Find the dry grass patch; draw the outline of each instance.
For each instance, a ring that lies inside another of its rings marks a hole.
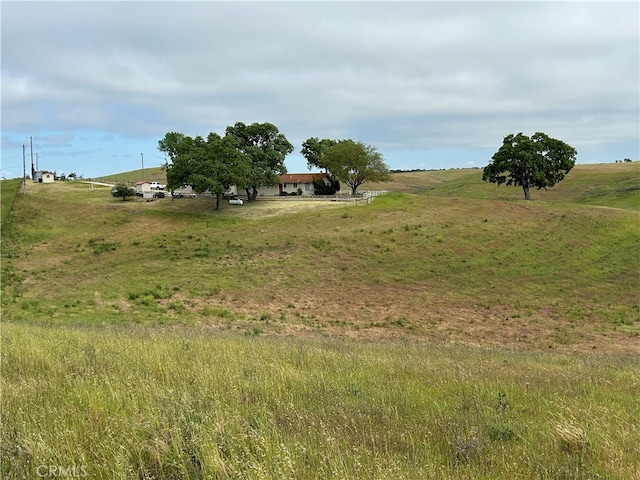
[[[636,408],[637,365],[629,358],[511,352],[505,350],[386,341],[368,342],[333,339],[267,338],[251,333],[235,335],[197,327],[167,327],[109,326],[104,328],[11,324],[3,326],[3,416],[1,469],[3,478],[35,478],[39,464],[84,466],[90,478],[291,478],[440,478],[444,479],[581,478],[633,478],[638,462]]]

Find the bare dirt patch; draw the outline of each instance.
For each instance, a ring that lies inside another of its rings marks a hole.
[[[230,207],[225,211],[244,218],[261,218],[285,215],[289,215],[295,213],[302,213],[325,209],[343,208],[347,205],[356,205],[342,202],[336,202],[328,200],[278,200],[280,199],[266,200],[262,199],[248,205],[239,206],[235,208]]]
[[[370,341],[396,341],[464,344],[491,348],[495,347],[522,350],[610,352],[625,354],[640,354],[640,342],[626,332],[610,328],[604,329],[598,324],[582,325],[579,329],[569,321],[564,321],[543,310],[526,317],[512,317],[513,312],[501,307],[489,308],[478,305],[453,305],[444,300],[426,299],[418,286],[406,288],[402,287],[402,296],[398,296],[398,288],[380,289],[364,288],[360,290],[320,288],[306,294],[298,292],[290,296],[259,291],[247,295],[237,294],[230,298],[203,300],[191,303],[200,310],[207,306],[229,312],[229,317],[223,319],[215,315],[202,317],[202,324],[260,332],[260,334],[311,337],[340,337]]]

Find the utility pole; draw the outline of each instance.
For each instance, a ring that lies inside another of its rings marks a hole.
[[[25,146],[23,143],[22,147],[23,167],[23,193],[26,194],[26,165],[25,150]]]
[[[33,158],[33,149],[32,138],[30,135],[30,150],[31,168],[31,173],[32,179],[35,175],[34,165]]]
[[[144,160],[143,153],[141,153],[142,170],[142,180],[144,180]]]

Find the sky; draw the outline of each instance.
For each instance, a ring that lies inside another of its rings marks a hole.
[[[177,131],[190,136],[220,133],[234,123],[270,122],[295,146],[285,162],[290,173],[308,172],[300,145],[310,137],[357,140],[376,147],[389,167],[397,170],[481,167],[487,165],[507,134],[543,132],[578,149],[577,163],[607,163],[626,158],[640,160],[640,4],[636,2],[525,1],[513,2],[381,2],[302,1],[276,2],[57,2],[1,1],[0,6],[1,28],[1,175],[7,178],[22,177],[24,144],[28,172],[32,156],[39,169],[91,178],[160,165],[166,160],[156,147],[167,132]]]

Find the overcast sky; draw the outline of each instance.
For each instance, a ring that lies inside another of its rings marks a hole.
[[[27,166],[30,161],[29,136],[40,168],[95,177],[144,167],[158,166],[165,160],[156,144],[170,130],[192,136],[218,132],[237,122],[273,122],[296,148],[286,161],[289,172],[307,172],[306,162],[300,154],[301,143],[309,137],[359,140],[377,147],[391,169],[431,169],[486,165],[507,134],[544,132],[578,149],[578,163],[612,162],[625,158],[640,159],[640,8],[638,2],[283,2],[1,2],[2,36],[2,173],[5,177],[22,176],[22,144],[26,145]]]

